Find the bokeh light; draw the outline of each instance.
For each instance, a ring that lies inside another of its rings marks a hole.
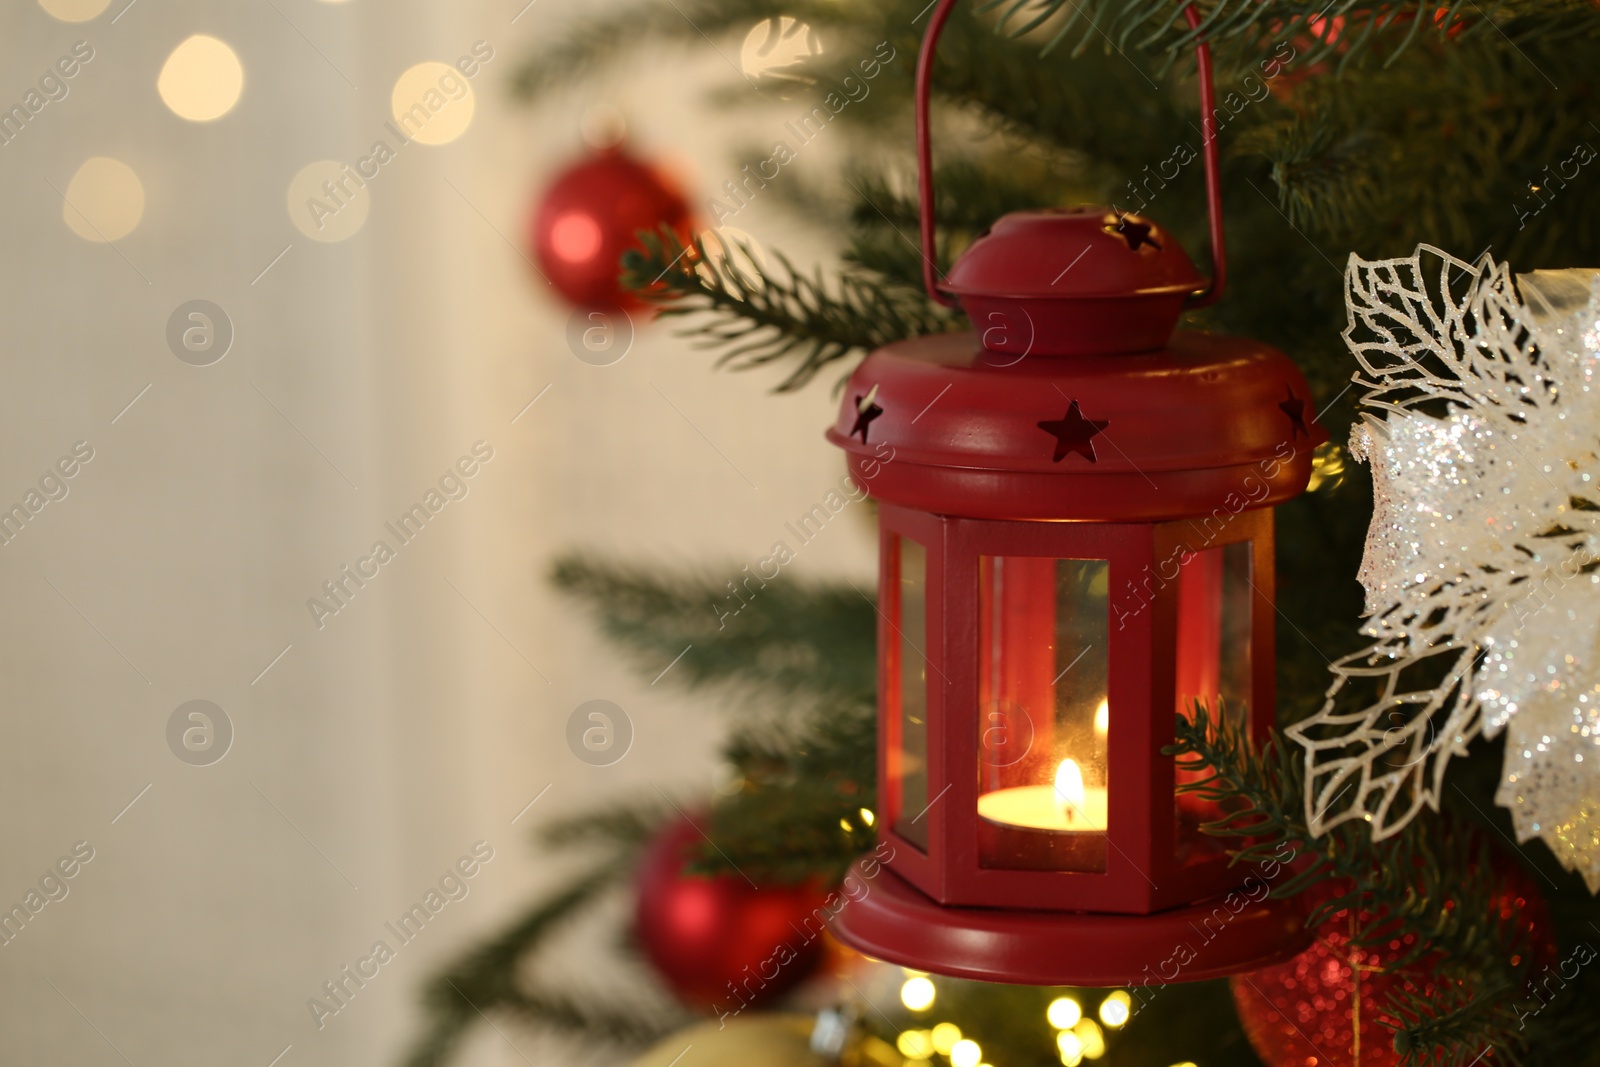
[[[305,166],[291,179],[287,194],[287,207],[292,222],[300,232],[314,240],[331,243],[346,240],[362,228],[370,209],[370,197],[365,185],[350,166],[334,161],[318,161]]]
[[[929,1032],[925,1030],[908,1030],[900,1033],[897,1038],[896,1045],[901,1054],[909,1059],[925,1059],[931,1056],[934,1050]]]
[[[97,17],[107,9],[111,0],[39,0],[40,6],[46,13],[59,20],[66,22],[86,22]]]
[[[1065,1067],[1077,1067],[1083,1061],[1083,1043],[1073,1030],[1065,1030],[1057,1035],[1057,1044],[1060,1058]]]
[[[467,78],[451,64],[437,61],[425,61],[405,70],[396,81],[391,98],[392,113],[396,125],[404,136],[421,144],[438,146],[449,143],[460,137],[470,126],[475,109],[475,95]]]
[[[901,987],[900,995],[903,1006],[913,1011],[923,1011],[929,1008],[934,1002],[936,995],[935,987],[931,980],[923,976],[915,976],[906,980]]]
[[[1127,1022],[1131,1014],[1131,997],[1126,992],[1119,990],[1108,995],[1099,1007],[1098,1013],[1101,1021],[1110,1027],[1119,1028]]]
[[[1103,1031],[1092,1019],[1082,1019],[1072,1028],[1082,1044],[1083,1055],[1087,1059],[1097,1059],[1105,1053],[1106,1047]]]
[[[981,1048],[976,1042],[970,1039],[963,1039],[955,1043],[948,1054],[953,1067],[977,1067],[982,1058]]]
[[[1082,1011],[1078,1002],[1072,997],[1064,996],[1057,998],[1051,1002],[1047,1009],[1047,1020],[1053,1027],[1063,1030],[1072,1028],[1082,1017]]]
[[[84,239],[95,242],[114,242],[132,232],[142,218],[145,202],[144,189],[137,175],[127,164],[109,157],[92,157],[77,170],[66,189],[62,215],[68,227]]]
[[[178,117],[197,122],[206,122],[220,117],[232,109],[241,95],[244,77],[243,67],[236,53],[224,42],[208,35],[196,34],[181,42],[169,55],[158,76],[157,89],[163,101]]]
[[[763,20],[751,28],[741,46],[740,67],[746,77],[754,79],[769,78],[809,84],[815,80],[804,72],[809,60],[823,53],[822,45],[815,32],[809,25],[790,16],[775,16]]]
[[[934,1050],[942,1055],[949,1055],[954,1047],[962,1040],[962,1033],[958,1025],[950,1022],[941,1022],[932,1028],[930,1035]]]

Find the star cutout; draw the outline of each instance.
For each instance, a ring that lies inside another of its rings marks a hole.
[[[1295,396],[1291,387],[1286,386],[1286,399],[1278,404],[1280,408],[1291,421],[1291,441],[1294,437],[1303,436],[1309,437],[1309,431],[1305,420],[1304,411],[1306,401]]]
[[[1132,215],[1119,215],[1116,223],[1105,227],[1106,232],[1123,237],[1130,251],[1139,251],[1144,245],[1159,251],[1162,246],[1151,234],[1154,229],[1153,224],[1135,221]]]
[[[849,436],[855,436],[859,434],[863,443],[867,443],[869,425],[883,413],[883,409],[872,400],[872,396],[877,392],[875,388],[864,396],[858,396],[855,401],[857,416]]]
[[[1057,439],[1052,460],[1059,463],[1068,453],[1076,453],[1092,463],[1096,461],[1096,454],[1091,440],[1109,425],[1109,420],[1089,420],[1082,415],[1077,400],[1072,400],[1066,414],[1062,419],[1041,421],[1037,425]]]

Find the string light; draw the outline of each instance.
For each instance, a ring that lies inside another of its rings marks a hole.
[[[1073,997],[1058,997],[1050,1003],[1047,1009],[1047,1021],[1054,1027],[1060,1030],[1071,1029],[1082,1018],[1082,1011],[1078,1002]]]
[[[1131,998],[1126,992],[1118,990],[1112,993],[1101,1003],[1098,1012],[1101,1021],[1112,1028],[1119,1028],[1127,1022],[1131,1014]]]
[[[1072,1028],[1082,1044],[1082,1052],[1085,1059],[1097,1059],[1105,1053],[1106,1047],[1103,1032],[1098,1024],[1090,1019],[1082,1019]]]
[[[933,1046],[927,1030],[909,1030],[899,1033],[896,1042],[896,1046],[903,1056],[909,1059],[926,1059],[933,1054]]]
[[[941,1022],[931,1029],[931,1040],[935,1051],[941,1054],[950,1055],[955,1046],[962,1041],[962,1032],[956,1024],[948,1022]]]
[[[859,813],[862,822],[868,827],[872,827],[875,823],[875,815],[873,811],[865,808],[860,808]]]
[[[953,1067],[977,1067],[982,1058],[981,1048],[976,1042],[970,1039],[963,1039],[955,1043],[948,1054]]]
[[[850,821],[845,817],[841,817],[840,822],[841,828],[847,833],[853,833],[854,828]]]
[[[923,976],[916,976],[908,979],[903,983],[900,993],[901,1001],[906,1008],[915,1012],[925,1011],[933,1005],[936,995],[936,989],[931,980]]]
[[[1057,1035],[1057,1044],[1061,1060],[1065,1067],[1079,1067],[1084,1057],[1083,1043],[1073,1030],[1065,1030]]]

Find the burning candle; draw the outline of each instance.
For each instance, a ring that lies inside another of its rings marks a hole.
[[[1062,833],[1085,833],[1104,834],[1107,826],[1107,789],[1102,786],[1085,786],[1081,769],[1074,759],[1061,760],[1052,784],[1011,787],[983,794],[978,797],[978,812],[983,819],[996,824]]]

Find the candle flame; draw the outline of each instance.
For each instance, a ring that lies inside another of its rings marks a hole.
[[[1076,762],[1070,758],[1062,761],[1057,770],[1054,783],[1056,801],[1070,823],[1082,808],[1085,798],[1085,789],[1082,773]]]
[[[1094,718],[1094,730],[1097,735],[1103,736],[1108,733],[1109,721],[1109,712],[1108,699],[1102,698],[1097,706]]]

